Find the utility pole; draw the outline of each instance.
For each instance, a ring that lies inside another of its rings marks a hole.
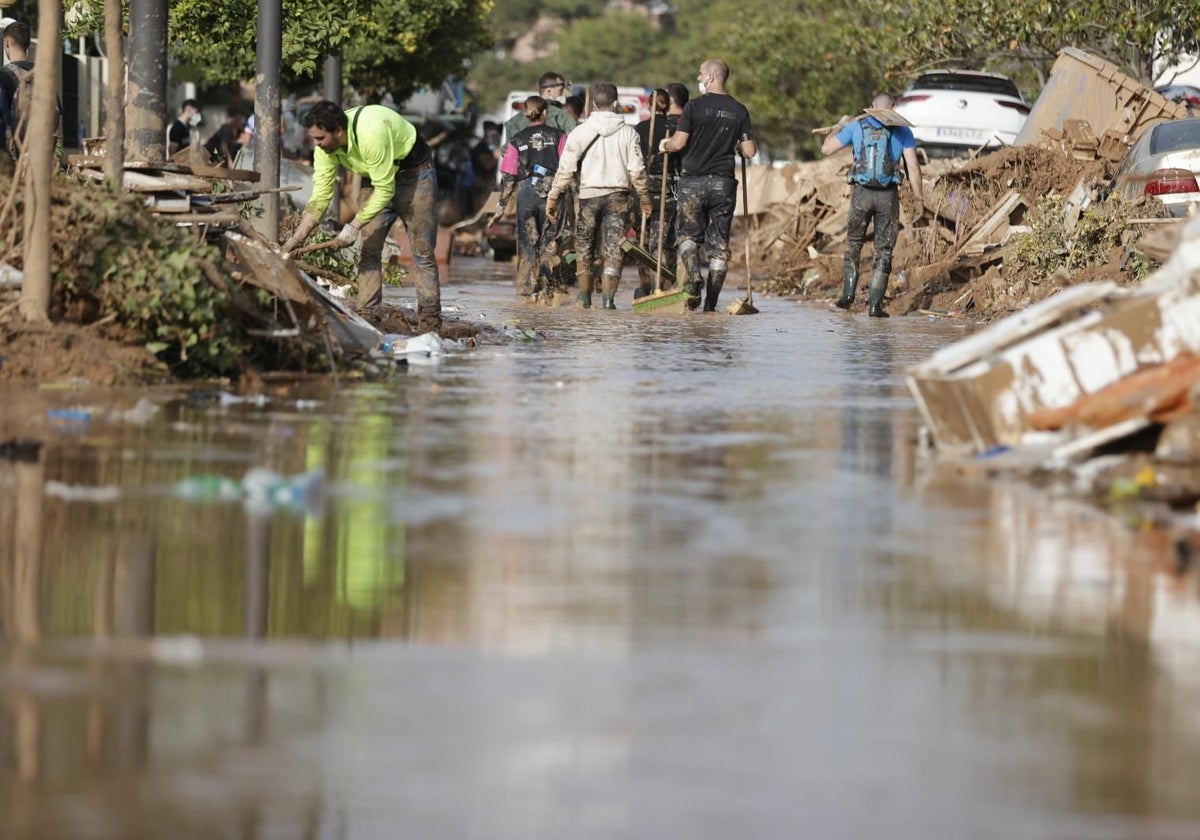
[[[343,60],[341,56],[327,55],[324,62],[323,83],[323,95],[325,99],[342,105],[342,90]],[[340,219],[340,189],[335,189],[328,212],[335,219]],[[340,186],[340,176],[338,182]]]
[[[166,143],[167,23],[167,0],[130,0],[130,24],[129,79],[126,117],[126,147],[130,159],[136,161],[165,161]]]
[[[280,184],[280,142],[281,96],[280,71],[282,56],[282,0],[258,0],[254,153],[255,167],[261,176],[260,185],[265,189],[277,189]],[[263,196],[264,214],[260,230],[271,241],[278,241],[280,225],[280,200],[278,192],[271,192]]]

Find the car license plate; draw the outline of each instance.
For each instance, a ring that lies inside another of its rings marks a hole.
[[[965,141],[975,143],[981,143],[988,138],[985,132],[979,130],[966,128],[938,127],[936,133],[939,138]]]

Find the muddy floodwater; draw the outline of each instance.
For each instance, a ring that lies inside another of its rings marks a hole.
[[[0,460],[0,838],[552,838],[997,838],[1200,838],[1200,601],[1193,573],[1179,574],[1167,539],[1127,528],[1070,498],[931,462],[915,450],[920,420],[902,381],[905,368],[965,333],[961,322],[910,317],[882,320],[765,298],[756,317],[631,313],[631,270],[613,312],[520,308],[501,266],[458,259],[443,300],[464,316],[539,330],[546,338],[485,346],[400,370],[387,382],[269,384],[262,399],[246,400],[213,386],[107,393],[40,388],[4,392],[0,417],[37,411],[54,420],[38,460]]]

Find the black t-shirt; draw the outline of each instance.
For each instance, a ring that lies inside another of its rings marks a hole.
[[[678,128],[680,116],[673,114],[660,114],[655,117],[653,143],[649,139],[650,125],[650,119],[643,120],[635,127],[638,134],[649,177],[658,177],[662,175],[662,161],[663,155],[658,149],[660,141],[669,134],[673,134]],[[677,154],[670,159],[670,174],[677,175],[680,170],[680,156]]]
[[[169,144],[173,145],[179,148],[189,145],[190,141],[190,127],[180,120],[176,119],[171,126],[169,130],[168,139]]]
[[[686,175],[717,175],[727,177],[734,177],[734,150],[741,141],[754,138],[748,110],[730,95],[709,93],[689,101],[684,107],[678,129],[689,134],[688,142],[682,154],[682,173]]]

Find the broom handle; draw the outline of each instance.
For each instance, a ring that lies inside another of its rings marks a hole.
[[[651,113],[648,137],[649,155],[653,158],[654,150],[654,133],[656,112],[654,99],[652,93],[651,106]],[[641,221],[641,226],[639,240],[639,245],[644,251],[646,238],[647,220],[644,215]],[[647,173],[649,169],[649,161],[646,161]]]
[[[748,208],[747,167],[746,158],[742,154],[741,159],[741,169],[743,217],[745,222],[745,248],[747,303],[753,304],[753,295],[751,279],[751,265],[750,232]]]
[[[665,204],[667,193],[667,185],[669,153],[664,150],[663,155],[662,184],[660,191],[660,200],[655,275],[655,283],[654,290],[656,294],[661,290],[661,274],[662,270],[665,210]]]

